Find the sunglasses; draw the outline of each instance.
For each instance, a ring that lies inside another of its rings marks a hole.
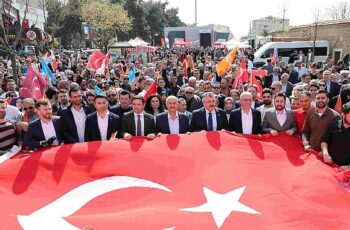
[[[9,95],[9,97],[13,98],[17,96],[18,95]]]
[[[124,80],[129,80],[129,78],[124,78]]]
[[[186,94],[195,94],[192,92],[186,92]]]
[[[109,97],[107,98],[114,97],[116,96],[116,94],[111,94],[106,96]]]
[[[29,107],[27,108],[23,108],[24,111],[31,110],[35,109],[33,108],[35,107]]]
[[[271,87],[271,90],[275,90],[276,88],[275,87]]]

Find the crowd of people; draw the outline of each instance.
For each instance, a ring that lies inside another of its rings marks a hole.
[[[276,137],[281,132],[301,137],[305,151],[315,150],[319,152],[324,162],[337,164],[343,169],[348,168],[350,164],[350,71],[340,62],[335,65],[333,60],[329,59],[324,63],[306,63],[294,56],[285,64],[280,57],[275,63],[271,58],[262,68],[268,73],[258,79],[263,91],[258,93],[259,87],[250,81],[237,84],[236,88],[232,88],[235,80],[241,72],[240,62],[246,58],[248,74],[255,69],[253,63],[253,51],[245,50],[239,52],[235,61],[224,75],[218,76],[216,69],[219,62],[227,55],[228,51],[216,48],[182,48],[174,49],[160,48],[151,54],[147,64],[141,56],[132,56],[129,52],[115,61],[110,60],[106,74],[101,74],[87,68],[88,59],[84,58],[73,60],[63,54],[55,56],[59,64],[56,69],[48,65],[55,76],[53,84],[46,88],[44,99],[23,98],[20,93],[29,67],[34,66],[37,70],[41,70],[40,57],[17,56],[18,80],[12,76],[11,61],[6,57],[0,57],[0,142],[1,153],[5,153],[15,145],[21,145],[24,151],[30,152],[43,147],[72,143],[118,139],[130,140],[135,136],[144,136],[151,140],[162,134],[184,134],[189,132],[227,130],[235,133],[260,135],[269,134]],[[157,93],[144,98],[152,84],[156,84]]]

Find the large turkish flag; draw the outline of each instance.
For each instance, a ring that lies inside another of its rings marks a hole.
[[[93,142],[55,147],[33,153],[29,156],[18,155],[0,164],[0,229],[80,229],[89,226],[99,229],[262,229],[347,229],[350,225],[350,193],[341,187],[334,176],[336,169],[322,163],[312,154],[304,154],[300,139],[282,133],[275,137],[268,135],[262,137],[233,135],[227,132],[200,132],[187,135],[163,135],[151,141],[141,138],[135,138],[129,142],[122,140],[103,142]]]

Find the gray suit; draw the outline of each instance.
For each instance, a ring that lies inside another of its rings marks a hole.
[[[271,130],[275,130],[278,132],[284,132],[291,129],[294,132],[296,132],[296,124],[294,116],[294,114],[291,110],[287,109],[286,110],[287,115],[286,120],[282,126],[280,124],[278,121],[275,108],[274,110],[273,108],[272,110],[266,111],[263,121],[262,125],[263,133],[270,133]]]

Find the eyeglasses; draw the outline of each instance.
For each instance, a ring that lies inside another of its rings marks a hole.
[[[275,90],[276,88],[275,87],[271,87],[271,90]]]
[[[116,94],[111,94],[106,96],[109,97],[107,98],[114,97],[116,96]]]
[[[327,85],[325,84],[319,84],[320,87],[325,87]]]
[[[124,78],[124,80],[129,80],[129,78]]]
[[[186,94],[194,94],[194,92],[186,92]]]
[[[9,97],[13,98],[17,96],[15,95],[9,95]]]
[[[35,108],[31,106],[32,107],[24,108],[23,109],[24,111],[31,110],[33,110]]]

